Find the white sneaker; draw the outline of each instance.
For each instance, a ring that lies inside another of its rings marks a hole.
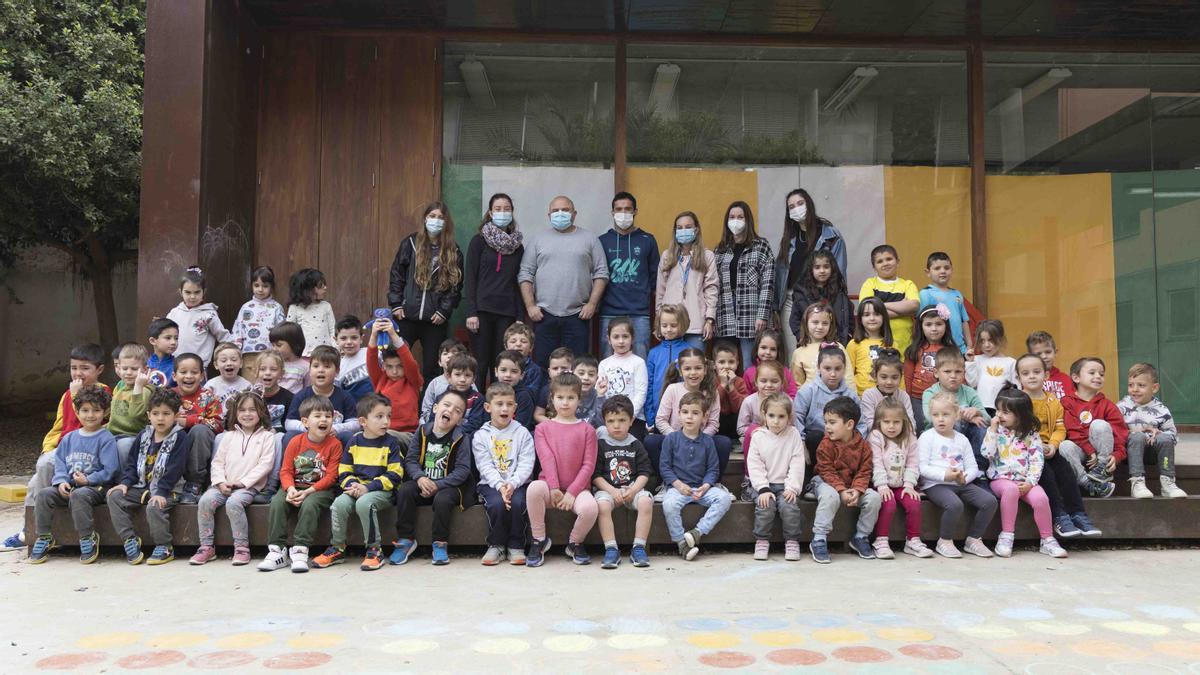
[[[292,573],[304,573],[309,571],[309,551],[308,547],[302,546],[294,546],[290,548],[291,566]]]
[[[769,552],[770,544],[769,540],[756,540],[753,557],[754,560],[759,561],[765,561],[769,559]]]
[[[918,537],[906,540],[903,551],[906,554],[914,556],[918,558],[931,558],[934,554]]]
[[[935,546],[936,553],[944,557],[954,559],[962,558],[962,555],[951,540],[939,539]]]
[[[269,545],[268,555],[258,564],[257,570],[266,572],[278,570],[289,566],[290,562],[288,552],[284,549],[276,545]]]
[[[1003,558],[1007,558],[1011,557],[1013,550],[1014,533],[1004,532],[1000,532],[994,551],[995,555]]]
[[[1055,538],[1051,536],[1041,540],[1039,549],[1039,553],[1055,558],[1064,558],[1068,557],[1067,551],[1059,544]]]
[[[994,554],[986,546],[981,539],[969,537],[965,539],[963,550],[968,553],[983,558],[991,558]]]
[[[1153,497],[1153,493],[1146,487],[1144,476],[1130,477],[1131,491],[1131,497],[1138,499],[1150,499]]]
[[[877,537],[873,543],[873,547],[875,554],[878,559],[889,560],[894,559],[895,555],[890,546],[888,538],[880,536],[882,537]]]
[[[1160,492],[1163,497],[1175,499],[1184,498],[1188,496],[1186,492],[1178,488],[1173,477],[1164,476],[1160,476]]]

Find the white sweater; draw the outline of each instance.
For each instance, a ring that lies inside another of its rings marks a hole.
[[[976,390],[985,407],[994,409],[996,396],[1007,382],[1019,385],[1016,376],[1016,360],[1012,357],[999,355],[990,357],[977,355],[966,364],[966,376],[968,384]]]
[[[620,394],[626,396],[631,400],[638,419],[644,418],[644,410],[648,388],[648,371],[644,360],[632,351],[622,356],[614,354],[601,361],[598,369],[599,377],[607,381],[606,400]]]
[[[946,470],[959,469],[965,472],[965,482],[970,483],[982,475],[978,469],[970,443],[964,435],[955,431],[952,439],[943,436],[933,429],[929,429],[920,436],[918,443],[918,463],[920,475],[920,488],[925,489],[933,485],[950,484],[945,478]]]

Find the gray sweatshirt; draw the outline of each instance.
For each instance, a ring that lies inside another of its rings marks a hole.
[[[514,419],[503,430],[495,428],[490,421],[484,423],[472,436],[472,451],[476,467],[480,476],[479,484],[488,486],[498,490],[505,482],[517,488],[528,482],[532,474],[536,457],[533,438],[529,431]]]
[[[571,316],[579,313],[590,297],[593,280],[598,279],[609,279],[609,272],[606,256],[598,237],[588,230],[577,227],[574,231],[564,233],[548,228],[526,241],[517,281],[533,283],[536,303],[543,310],[555,316]]]

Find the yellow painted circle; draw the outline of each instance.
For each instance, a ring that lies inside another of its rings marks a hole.
[[[176,649],[196,646],[207,642],[210,638],[208,635],[200,633],[173,633],[171,634],[164,634],[152,637],[146,640],[146,645],[151,648],[160,649]]]
[[[667,644],[668,640],[663,636],[651,634],[642,634],[627,633],[613,635],[606,641],[609,646],[616,649],[628,650],[657,647],[660,647]]]
[[[401,639],[384,644],[379,648],[386,653],[400,655],[405,655],[416,654],[436,650],[439,646],[436,641],[419,639]]]
[[[1123,621],[1121,622],[1108,622],[1101,624],[1106,628],[1118,632],[1136,635],[1149,636],[1158,636],[1165,635],[1170,633],[1170,628],[1164,625],[1135,621]]]
[[[996,624],[984,624],[968,625],[958,627],[958,631],[965,635],[982,639],[1006,639],[1015,637],[1018,632],[1007,626]]]
[[[135,644],[140,641],[143,636],[141,634],[132,632],[114,632],[93,635],[84,637],[79,639],[76,644],[80,649],[104,649],[128,646]]]
[[[931,632],[923,629],[904,627],[880,628],[876,634],[882,639],[890,641],[911,643],[912,642],[924,642],[932,640],[935,635]]]
[[[814,631],[811,636],[817,641],[834,644],[846,644],[867,642],[868,638],[867,635],[859,631],[840,628],[832,628]]]
[[[478,641],[471,646],[472,650],[485,654],[494,655],[514,655],[522,653],[528,650],[531,645],[523,640],[511,638],[497,638]]]
[[[325,649],[339,646],[346,640],[343,635],[335,633],[306,633],[295,636],[289,639],[286,644],[293,649],[302,650]]]
[[[768,631],[756,633],[752,636],[753,641],[759,644],[770,647],[780,647],[791,646],[803,643],[805,639],[803,635],[797,632],[783,631]]]
[[[687,638],[687,642],[694,646],[707,649],[722,649],[734,646],[740,643],[741,639],[735,634],[728,632],[707,632],[691,634]]]
[[[1200,623],[1186,623],[1181,626],[1186,630],[1191,632],[1200,633]]]
[[[1026,625],[1033,632],[1039,634],[1059,636],[1074,636],[1086,634],[1092,630],[1089,626],[1082,624],[1059,622],[1031,622]]]
[[[596,645],[596,640],[590,636],[575,634],[570,634],[551,637],[543,640],[543,647],[551,651],[562,653],[578,653],[587,651],[593,649]]]
[[[267,645],[274,641],[274,636],[268,633],[258,632],[248,632],[226,636],[216,641],[216,646],[223,649],[247,649],[259,647]]]

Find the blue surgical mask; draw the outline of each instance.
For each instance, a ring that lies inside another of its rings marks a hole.
[[[684,245],[692,244],[696,240],[697,232],[696,228],[684,228],[675,230],[675,238],[678,243]]]
[[[425,228],[430,235],[438,235],[443,231],[445,223],[444,219],[430,217],[432,218],[426,218],[425,223]]]
[[[555,230],[564,231],[571,227],[572,223],[572,216],[571,212],[557,211],[550,214],[550,221]]]
[[[510,211],[503,211],[499,212],[492,212],[491,217],[492,223],[501,228],[505,228],[510,225],[513,219],[513,213]]]

